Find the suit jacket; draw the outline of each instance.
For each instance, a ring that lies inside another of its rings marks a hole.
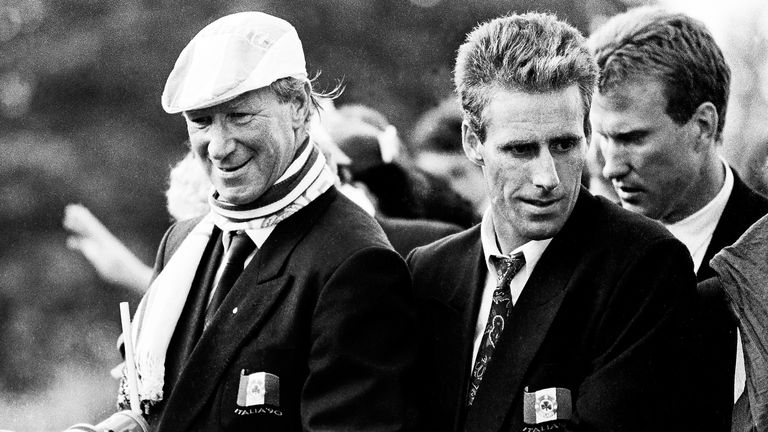
[[[333,188],[301,210],[278,224],[229,292],[209,325],[196,340],[183,333],[193,327],[184,323],[177,325],[167,356],[164,399],[148,420],[157,431],[227,431],[404,430],[407,426],[405,386],[414,359],[413,328],[409,274],[403,259],[393,251],[375,220]],[[161,269],[198,220],[175,224],[166,234],[158,251],[157,270]],[[200,308],[199,293],[190,293],[182,317],[191,309]],[[249,387],[261,385],[264,400],[248,401]],[[265,379],[263,372],[276,376],[280,381]],[[198,275],[212,272],[203,268]]]
[[[425,379],[420,395],[428,430],[445,432],[462,430],[476,432],[558,430],[635,431],[686,430],[682,423],[696,413],[696,407],[685,404],[691,380],[685,369],[692,360],[690,322],[696,286],[691,259],[686,248],[659,225],[582,190],[569,220],[545,250],[514,307],[487,368],[471,409],[465,408],[477,314],[487,270],[482,251],[479,225],[415,251],[407,259],[411,269],[424,335],[421,368]],[[565,388],[571,391],[573,413],[570,421],[526,427],[523,422],[524,392],[555,387]]]
[[[428,244],[439,239],[458,232],[463,229],[457,225],[439,221],[395,218],[392,218],[381,215],[376,215],[376,219],[382,228],[391,243],[393,248],[404,257],[408,255],[414,248]]]
[[[732,244],[754,223],[768,212],[768,199],[751,190],[738,176],[734,170],[734,186],[722,215],[718,222],[697,274],[699,295],[697,308],[698,338],[701,351],[699,359],[694,365],[697,377],[695,394],[700,395],[703,408],[702,430],[725,432],[731,431],[736,343],[736,321],[729,309],[728,301],[709,263],[713,256],[723,248]]]

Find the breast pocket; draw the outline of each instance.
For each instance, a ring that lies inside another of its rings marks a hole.
[[[249,429],[289,431],[301,429],[299,410],[300,389],[307,375],[295,349],[272,348],[259,350],[244,351],[227,371],[223,379],[220,395],[221,430],[240,430]]]

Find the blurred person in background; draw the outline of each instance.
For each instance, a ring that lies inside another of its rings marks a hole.
[[[488,204],[481,167],[477,166],[465,156],[462,146],[461,126],[462,122],[461,106],[454,96],[442,100],[439,105],[425,112],[417,121],[412,131],[410,141],[417,166],[431,174],[446,178],[454,189],[472,204],[476,213],[482,215]]]
[[[466,228],[478,222],[479,218],[471,203],[453,188],[452,184],[443,177],[425,170],[415,164],[395,128],[382,113],[368,106],[360,104],[348,104],[337,108],[335,116],[330,116],[327,126],[337,141],[347,141],[360,130],[370,126],[374,128],[362,133],[369,136],[374,135],[379,146],[374,146],[373,140],[356,146],[344,145],[344,151],[356,155],[355,179],[371,192],[380,211],[390,217],[406,219],[423,219],[440,221]]]
[[[383,130],[363,121],[349,118],[345,121],[336,123],[329,132],[333,140],[350,159],[350,163],[346,168],[349,172],[349,181],[355,187],[365,192],[365,196],[371,202],[370,213],[381,226],[396,251],[405,257],[413,249],[461,230],[458,225],[421,218],[420,203],[413,192],[414,187],[408,171],[395,160],[400,150],[395,130],[391,128]]]
[[[661,431],[684,430],[689,417],[698,415],[698,407],[685,405],[681,416],[680,398],[692,385],[687,370],[694,359],[689,323],[695,298],[695,279],[686,247],[658,224],[589,193],[580,183],[590,129],[589,109],[598,71],[579,31],[549,14],[532,13],[500,17],[475,27],[458,51],[454,79],[463,109],[462,138],[466,156],[482,168],[490,204],[480,225],[413,251],[408,257],[421,320],[421,364],[423,413],[430,431]]]
[[[70,204],[65,209],[62,225],[68,232],[67,247],[82,253],[103,280],[141,294],[149,287],[153,272],[152,267],[144,263],[104,226],[102,222],[85,207],[78,204]],[[203,215],[209,212],[208,197],[211,185],[192,152],[188,152],[185,157],[171,168],[166,193],[166,204],[167,210],[173,221],[180,221]]]
[[[590,45],[597,59],[601,74],[591,113],[594,139],[604,157],[603,176],[610,179],[623,207],[658,221],[685,244],[692,258],[698,282],[716,276],[708,262],[722,248],[733,243],[753,223],[768,212],[768,200],[751,190],[725,160],[718,155],[726,113],[730,81],[730,70],[720,49],[705,26],[689,16],[645,6],[611,18],[590,37]],[[698,330],[702,352],[692,368],[697,372],[696,388],[691,391],[705,408],[702,417],[697,419],[705,430],[730,431],[731,408],[744,387],[744,368],[741,348],[737,346],[736,324],[721,290],[700,284],[698,304]]]
[[[302,46],[295,29],[284,20],[256,11],[223,16],[201,30],[181,53],[167,81],[162,99],[165,112],[184,114],[192,150],[214,187],[209,199],[212,212],[170,227],[159,247],[154,279],[134,317],[134,339],[140,406],[154,431],[327,430],[408,430],[409,419],[405,387],[414,352],[412,318],[408,297],[410,285],[407,268],[372,217],[336,191],[334,174],[308,135],[308,125],[318,102],[306,72]],[[124,378],[121,388],[121,406],[127,408],[129,388]]]

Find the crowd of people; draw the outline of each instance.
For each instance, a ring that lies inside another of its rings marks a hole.
[[[202,29],[182,51],[161,95],[165,112],[182,115],[188,128],[187,156],[171,169],[167,191],[168,212],[175,222],[161,241],[154,267],[140,261],[84,207],[71,204],[64,217],[68,247],[81,251],[104,279],[145,294],[134,315],[126,365],[117,368],[119,408],[136,414],[120,417],[124,430],[189,431],[649,431],[760,431],[768,429],[768,295],[768,199],[750,189],[719,153],[727,109],[731,70],[704,24],[684,14],[643,6],[611,18],[588,37],[550,13],[509,14],[477,25],[458,48],[454,72],[455,96],[424,114],[406,140],[375,106],[333,104],[338,90],[322,95],[312,88],[298,34],[290,22],[256,11],[224,16]]]

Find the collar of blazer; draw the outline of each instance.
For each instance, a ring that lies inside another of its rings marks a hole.
[[[176,386],[166,400],[166,404],[159,428],[167,432],[188,430],[195,418],[211,397],[229,360],[247,338],[262,325],[289,284],[291,276],[280,273],[293,250],[327,208],[337,195],[336,189],[332,188],[288,219],[278,224],[273,232],[248,265],[219,308],[210,325],[202,334],[199,341],[179,375]],[[236,306],[239,311],[235,314],[231,313]],[[189,398],[190,394],[198,397]]]
[[[711,258],[723,248],[732,244],[755,222],[768,212],[768,199],[751,190],[739,177],[735,169],[731,167],[734,177],[734,183],[732,191],[725,208],[716,227],[709,245],[703,259],[696,279],[702,281],[716,275],[709,265]]]
[[[492,431],[499,430],[513,402],[522,392],[523,379],[560,308],[572,275],[581,255],[578,249],[590,244],[585,237],[589,236],[589,230],[584,228],[592,222],[596,199],[582,189],[572,214],[562,229],[554,238],[540,259],[526,285],[532,288],[524,289],[513,310],[510,322],[511,331],[503,333],[494,353],[494,360],[485,371],[483,380],[472,407],[467,413],[465,431]]]

